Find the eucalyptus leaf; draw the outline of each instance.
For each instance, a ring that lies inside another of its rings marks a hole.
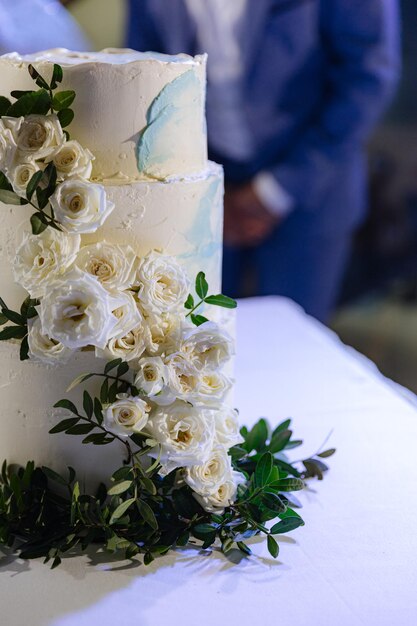
[[[70,90],[66,91],[57,92],[54,96],[52,102],[52,106],[55,111],[61,111],[69,108],[73,102],[75,98],[75,92]]]
[[[123,502],[118,506],[116,508],[111,515],[109,522],[110,526],[111,525],[118,521],[136,501],[135,498],[132,498],[128,499]]]
[[[21,97],[12,104],[8,110],[7,115],[11,117],[25,117],[31,114],[46,115],[50,109],[51,103],[50,94],[44,89],[37,91],[29,92]]]
[[[66,108],[66,109],[59,110],[57,115],[60,122],[62,128],[63,128],[69,125],[72,121],[74,117],[74,113],[72,109],[70,109]]]
[[[21,203],[21,199],[17,194],[12,191],[11,191],[4,189],[0,189],[0,202],[10,205],[20,205]]]

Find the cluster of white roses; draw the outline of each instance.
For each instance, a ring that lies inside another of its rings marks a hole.
[[[34,173],[44,170],[51,161],[56,167],[58,184],[49,201],[54,213],[55,218],[64,232],[80,234],[95,232],[115,207],[107,198],[104,187],[88,180],[91,175],[93,156],[90,151],[84,148],[76,140],[67,140],[56,114],[48,115],[30,115],[18,118],[3,116],[0,120],[0,169],[7,177],[17,195],[26,199],[26,188]]]
[[[97,356],[107,359],[121,358],[129,363],[136,373],[135,385],[140,391],[139,396],[120,395],[115,403],[105,407],[105,427],[122,439],[139,432],[156,442],[154,451],[166,473],[179,468],[181,477],[190,487],[205,510],[221,510],[233,500],[243,476],[233,471],[228,450],[241,441],[236,411],[226,407],[225,399],[232,382],[221,370],[233,353],[232,339],[216,324],[208,321],[197,328],[187,320],[184,303],[190,290],[189,280],[180,265],[172,258],[153,251],[141,259],[130,246],[121,246],[105,241],[83,245],[81,234],[96,232],[113,209],[102,186],[90,182],[93,156],[76,141],[67,141],[56,116],[30,115],[24,118],[0,118],[0,167],[19,196],[25,197],[27,185],[32,175],[52,162],[57,168],[58,184],[49,201],[62,230],[48,228],[38,235],[26,234],[17,250],[14,265],[14,279],[27,290],[32,298],[41,301],[37,308],[38,316],[28,321],[29,357],[47,364],[65,363],[76,351],[94,347]]]

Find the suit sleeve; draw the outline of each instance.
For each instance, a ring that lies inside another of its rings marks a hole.
[[[128,0],[128,6],[126,30],[127,32],[126,42],[127,46],[134,49],[142,52],[149,51],[164,52],[164,47],[163,42],[157,30],[149,8],[147,0]]]
[[[340,171],[340,166],[362,147],[387,105],[395,90],[400,66],[398,9],[396,0],[323,0],[322,36],[328,64],[327,95],[316,118],[290,149],[280,162],[269,170],[294,200],[296,205],[312,211],[320,210],[320,205],[326,196],[328,185],[334,183],[332,172]]]

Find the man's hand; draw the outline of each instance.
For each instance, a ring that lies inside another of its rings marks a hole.
[[[238,186],[226,185],[225,196],[224,237],[226,244],[233,246],[257,246],[269,236],[279,222],[279,217],[271,213],[263,204],[257,195],[251,183]]]

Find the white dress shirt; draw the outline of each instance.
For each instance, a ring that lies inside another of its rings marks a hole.
[[[255,150],[254,141],[244,111],[244,98],[243,85],[244,73],[243,56],[239,37],[241,24],[247,8],[248,0],[185,0],[188,12],[196,23],[197,36],[200,47],[208,53],[208,68],[207,113],[210,143],[214,150],[232,159],[239,161],[248,161],[253,157]],[[256,191],[264,205],[272,212],[279,215],[284,215],[292,209],[293,202],[291,197],[276,180],[274,176],[267,172],[261,172],[252,180]]]

